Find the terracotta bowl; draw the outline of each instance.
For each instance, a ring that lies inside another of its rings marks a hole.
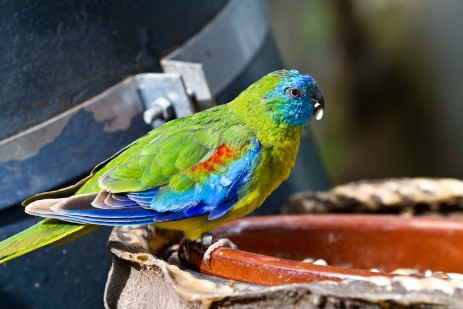
[[[229,223],[214,231],[214,239],[229,238],[238,246],[239,250],[221,247],[213,252],[209,268],[202,263],[204,248],[195,242],[187,244],[188,254],[183,253],[179,254],[183,260],[199,269],[202,273],[228,279],[262,285],[276,285],[292,283],[304,283],[322,280],[333,280],[337,281],[349,278],[354,279],[377,275],[392,276],[389,272],[395,269],[402,268],[448,272],[463,273],[463,220],[431,217],[406,217],[383,215],[283,215],[281,216],[263,216],[246,218]],[[316,265],[302,262],[305,258],[324,259],[330,266]],[[368,271],[373,268],[380,269],[381,273]]]

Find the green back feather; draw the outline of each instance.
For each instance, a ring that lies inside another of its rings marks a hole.
[[[215,153],[218,147],[224,144],[231,148],[238,149],[255,137],[255,133],[245,125],[241,118],[231,111],[228,105],[221,105],[191,116],[173,121],[153,131],[148,135],[139,139],[129,148],[116,157],[100,170],[84,184],[77,194],[100,192],[101,188],[114,193],[121,192],[136,192],[168,185],[173,190],[179,192],[190,187],[200,180],[189,173],[189,168],[207,160]]]

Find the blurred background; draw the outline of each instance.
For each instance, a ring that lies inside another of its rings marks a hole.
[[[292,0],[286,1],[268,0],[271,26],[285,65],[313,75],[325,94],[327,105],[324,119],[320,122],[312,122],[311,126],[316,135],[322,156],[334,184],[361,179],[407,176],[463,177],[463,118],[463,89],[462,85],[463,69],[463,37],[461,33],[462,26],[463,2],[456,0],[439,1],[423,0],[410,1],[388,0],[369,1],[365,0],[347,1],[339,0]]]

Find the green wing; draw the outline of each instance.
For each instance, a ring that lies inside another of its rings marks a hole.
[[[189,187],[197,180],[185,174],[185,170],[207,160],[216,152],[218,147],[224,144],[231,148],[238,149],[253,138],[253,132],[238,118],[232,113],[226,105],[221,105],[198,114],[172,121],[134,142],[131,146],[113,159],[87,181],[76,194],[98,192],[102,189],[115,193],[122,192],[137,192],[166,185],[175,191]]]

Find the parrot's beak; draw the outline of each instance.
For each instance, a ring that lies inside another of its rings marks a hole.
[[[322,119],[324,111],[324,99],[323,94],[320,89],[316,86],[314,86],[313,92],[312,103],[314,107],[314,112],[313,114],[316,120],[318,120]]]

